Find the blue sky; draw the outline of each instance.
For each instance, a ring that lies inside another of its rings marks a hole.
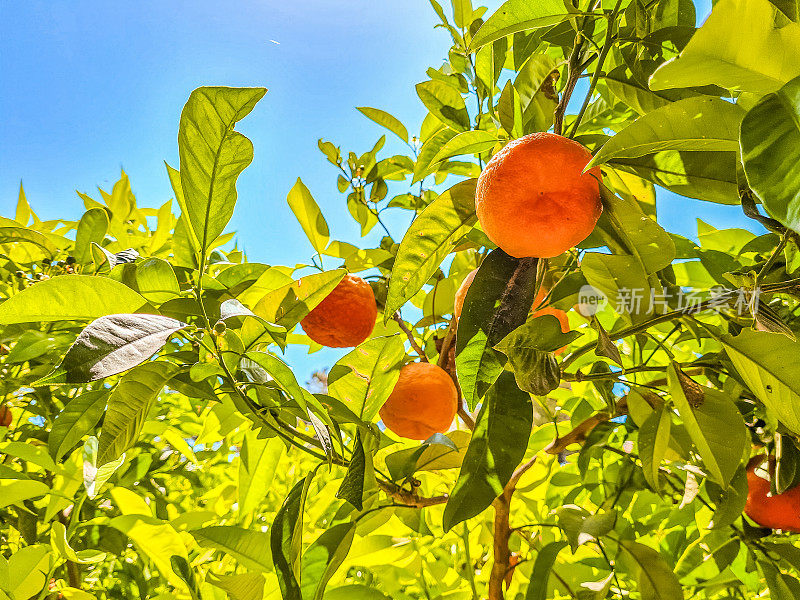
[[[335,186],[336,172],[316,147],[320,136],[359,154],[370,148],[384,131],[357,112],[354,106],[375,106],[400,117],[413,135],[425,113],[414,91],[414,84],[426,79],[425,68],[440,65],[449,47],[449,35],[436,25],[435,14],[426,0],[314,0],[241,2],[225,7],[209,0],[120,3],[77,0],[70,2],[35,1],[2,3],[0,7],[0,136],[0,215],[13,216],[20,179],[24,183],[28,199],[42,218],[79,218],[84,209],[75,189],[96,196],[97,185],[109,189],[124,167],[141,206],[158,206],[172,196],[162,161],[177,165],[177,130],[180,111],[192,89],[201,85],[266,86],[270,91],[238,128],[255,143],[255,160],[239,179],[239,202],[231,225],[251,260],[273,264],[306,263],[312,252],[284,200],[296,177],[302,178],[322,207],[335,238],[358,243],[358,230]],[[719,227],[747,226],[738,207],[724,207],[663,194],[659,198],[660,221],[669,229],[695,237],[697,216]],[[330,364],[339,353],[323,352],[308,358],[290,356],[302,371]],[[386,149],[402,151],[401,144],[388,135]]]

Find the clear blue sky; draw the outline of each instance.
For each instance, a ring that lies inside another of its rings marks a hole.
[[[302,177],[325,212],[334,237],[358,243],[358,230],[335,187],[336,173],[316,147],[320,136],[359,154],[370,147],[384,131],[357,112],[354,106],[374,106],[390,111],[416,132],[425,113],[412,86],[426,79],[425,68],[440,65],[449,47],[449,35],[436,25],[435,14],[426,0],[351,0],[241,1],[227,6],[207,0],[145,1],[121,3],[83,0],[57,1],[0,2],[0,140],[0,215],[13,216],[20,179],[24,183],[28,199],[42,218],[79,218],[84,208],[75,189],[97,196],[96,187],[110,188],[124,167],[140,205],[157,207],[172,196],[162,161],[177,165],[177,128],[180,111],[192,89],[201,85],[266,86],[270,92],[238,128],[255,143],[255,160],[239,179],[239,202],[231,225],[251,260],[273,264],[306,263],[312,252],[284,200],[296,177]],[[659,199],[660,219],[668,229],[695,237],[697,216],[719,227],[744,226],[739,209],[684,199],[665,193]],[[304,360],[293,352],[290,358],[300,371],[330,365],[339,353],[322,352]],[[402,150],[389,135],[386,148]]]

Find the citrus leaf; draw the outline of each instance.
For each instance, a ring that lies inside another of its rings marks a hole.
[[[347,501],[359,511],[363,509],[364,480],[366,472],[366,457],[361,437],[360,430],[357,429],[354,444],[353,454],[349,463],[347,472],[341,483],[340,487],[336,493],[336,497]]]
[[[215,548],[233,557],[244,567],[264,572],[272,571],[272,563],[270,545],[270,535],[264,532],[250,530],[234,526],[211,526],[192,530],[190,533],[201,547],[210,547]]]
[[[740,464],[749,442],[749,436],[743,419],[732,400],[716,389],[700,386],[684,375],[677,371],[674,365],[670,365],[667,374],[671,394],[682,420],[710,475],[723,488],[727,487]],[[694,401],[694,394],[703,395],[698,406]]]
[[[344,269],[340,269],[316,274],[308,275],[268,293],[257,302],[253,310],[258,316],[268,321],[290,329],[298,323],[334,289],[347,273]]]
[[[111,393],[99,440],[97,463],[103,465],[117,458],[135,443],[141,431],[143,424],[166,382],[181,369],[176,365],[161,361],[157,361],[139,365],[122,377],[116,388]]]
[[[89,264],[92,259],[91,252],[91,243],[102,244],[108,229],[109,222],[108,213],[104,208],[90,208],[83,215],[78,224],[76,234],[75,245],[73,253],[78,264]]]
[[[602,164],[617,158],[634,158],[662,151],[736,151],[738,147],[738,129],[745,112],[734,104],[717,98],[693,97],[674,102],[641,116],[605,143],[585,168]]]
[[[781,223],[797,232],[800,231],[800,164],[797,159],[797,149],[800,145],[800,77],[796,77],[776,92],[765,97],[747,113],[741,124],[741,144],[742,160],[749,185],[760,199],[767,212]]]
[[[252,111],[255,105],[266,93],[266,88],[199,87],[192,92],[181,114],[178,139],[180,162],[179,172],[184,206],[189,223],[200,244],[199,248],[201,255],[205,255],[212,244],[223,231],[232,216],[237,199],[236,180],[253,159],[253,146],[249,139],[234,130],[234,125]]]
[[[433,166],[446,159],[456,156],[468,154],[478,154],[492,148],[498,141],[496,136],[488,132],[481,130],[473,130],[460,133],[445,143],[438,151],[431,160],[429,164]]]
[[[432,114],[444,124],[458,131],[463,131],[469,129],[470,125],[469,115],[463,97],[457,88],[443,81],[437,80],[429,80],[416,85],[416,91],[421,101]]]
[[[791,340],[782,334],[743,329],[738,336],[725,335],[720,338],[731,361],[741,377],[758,399],[789,429],[795,433],[800,433],[800,343]]]
[[[568,545],[566,541],[551,542],[542,548],[537,554],[530,580],[529,586],[526,591],[525,600],[547,600],[548,585],[549,577],[560,551]]]
[[[519,259],[511,257],[500,249],[495,249],[489,253],[482,263],[468,289],[459,321],[456,338],[456,367],[463,396],[470,410],[474,409],[480,399],[497,376],[502,366],[502,358],[493,347],[512,331],[526,321],[535,296],[538,260],[534,258]]]
[[[71,449],[88,433],[93,430],[102,416],[107,403],[109,394],[107,389],[84,392],[69,401],[61,412],[56,416],[48,437],[48,449],[51,457],[55,460],[60,460],[63,455]]]
[[[287,197],[287,202],[304,231],[312,246],[317,253],[322,253],[327,247],[330,237],[328,225],[317,203],[304,183],[298,178]]]
[[[454,525],[482,513],[501,493],[524,456],[533,423],[533,410],[530,396],[518,388],[511,372],[503,372],[488,391],[476,420],[476,424],[456,483],[445,507],[443,518],[444,531],[449,531]]]
[[[260,573],[251,572],[232,575],[218,575],[209,571],[206,575],[206,580],[216,587],[220,588],[226,592],[230,600],[262,600],[264,596],[264,588],[266,581],[264,575]]]
[[[664,63],[654,72],[649,81],[650,88],[655,91],[673,88],[693,87],[714,84],[733,91],[746,91],[763,94],[774,91],[793,78],[800,75],[800,62],[786,59],[786,57],[800,55],[800,23],[791,23],[778,28],[775,8],[766,0],[720,0],[702,27],[695,33],[679,56]]]
[[[66,353],[59,367],[51,374],[32,385],[50,385],[72,383],[86,383],[124,372],[142,363],[161,349],[171,335],[187,326],[185,323],[164,316],[141,314],[118,314],[101,317],[87,325]]]
[[[397,251],[388,288],[385,312],[386,321],[425,285],[447,255],[453,250],[460,239],[467,234],[477,221],[474,206],[476,180],[472,179],[457,184],[437,197],[413,222],[404,236]]]
[[[301,571],[303,575],[301,582],[301,592],[303,600],[322,600],[326,585],[344,561],[352,543],[355,531],[355,523],[339,523],[324,531],[308,548],[303,554]]]
[[[76,320],[90,320],[110,314],[137,312],[147,306],[147,300],[139,294],[123,284],[108,278],[78,275],[56,277],[36,283],[5,300],[0,306],[0,324],[6,325],[10,324],[43,321]]]
[[[303,600],[300,586],[301,576],[301,556],[304,506],[309,486],[314,475],[312,471],[292,488],[277,513],[270,529],[270,546],[281,593],[284,600]]]
[[[401,121],[389,113],[379,109],[368,107],[357,107],[357,109],[368,118],[392,132],[405,142],[408,142],[408,133],[406,128]]]
[[[40,260],[43,258],[52,258],[57,254],[58,250],[51,240],[43,234],[37,231],[21,227],[8,226],[4,227],[0,227],[0,244],[26,244],[34,253],[30,255],[31,260]]]
[[[683,600],[684,596],[682,588],[671,568],[656,550],[642,544],[624,539],[619,545],[633,561],[634,570],[639,580],[639,590],[643,599],[652,600]]]
[[[638,441],[640,457],[645,478],[650,486],[656,491],[660,490],[659,469],[661,464],[665,458],[669,444],[671,427],[672,423],[669,412],[663,404],[660,409],[652,411],[640,428]]]
[[[484,45],[506,36],[523,31],[554,25],[570,17],[566,7],[566,3],[561,0],[544,0],[533,2],[526,0],[509,0],[504,3],[486,20],[470,42],[468,51],[472,52]]]
[[[149,258],[136,264],[136,286],[139,292],[150,302],[159,305],[180,295],[180,287],[172,266],[167,261],[157,258]]]
[[[238,510],[240,514],[245,515],[257,509],[264,500],[272,484],[276,469],[285,449],[283,441],[278,437],[259,439],[255,432],[251,431],[245,434],[240,453],[237,488]]]
[[[346,404],[359,419],[368,422],[373,421],[379,410],[391,393],[399,377],[399,369],[406,352],[401,335],[394,336],[380,337],[369,340],[337,361],[328,374],[329,394]]]

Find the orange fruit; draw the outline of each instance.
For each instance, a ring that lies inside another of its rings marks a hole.
[[[454,303],[454,314],[457,320],[459,319],[462,311],[465,298],[468,290],[477,273],[478,269],[473,269],[465,278],[455,294]]]
[[[596,166],[583,175],[582,171],[591,159],[591,153],[579,143],[553,133],[534,133],[510,142],[489,161],[478,179],[475,204],[478,218],[483,230],[490,239],[509,255],[516,257],[555,257],[582,241],[592,232],[602,211],[598,182],[601,178],[600,170]]]
[[[392,392],[378,413],[386,427],[399,436],[411,439],[425,440],[435,433],[443,433],[448,430],[457,412],[458,396],[456,388],[449,374],[437,365],[422,362],[408,364],[401,369],[399,378]]]
[[[324,346],[340,348],[357,346],[368,338],[372,332],[377,318],[377,308],[374,294],[368,282],[357,276],[347,274],[328,296],[310,312],[301,322],[304,331],[312,340]]]
[[[761,526],[773,529],[778,529],[789,532],[800,532],[800,486],[792,488],[778,495],[770,496],[770,482],[756,474],[755,470],[766,458],[762,455],[752,458],[747,468],[748,494],[744,511],[747,516]]]
[[[0,426],[8,428],[12,424],[13,417],[11,408],[4,404],[0,406]]]

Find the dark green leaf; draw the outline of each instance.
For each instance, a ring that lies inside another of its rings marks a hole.
[[[48,448],[50,455],[56,460],[60,460],[63,455],[70,450],[88,433],[93,430],[102,416],[107,403],[109,394],[108,390],[100,390],[84,392],[69,401],[61,412],[56,416],[48,437]]]
[[[304,553],[302,559],[302,574],[301,591],[303,600],[322,600],[327,583],[346,558],[353,540],[355,529],[355,523],[339,523],[324,531],[317,539]]]
[[[518,388],[511,373],[503,372],[487,393],[477,418],[475,428],[459,476],[444,510],[443,527],[447,532],[455,525],[483,512],[501,493],[524,456],[533,423],[532,405],[530,396]]]
[[[283,600],[303,600],[300,585],[300,553],[302,546],[302,535],[304,506],[309,486],[314,475],[313,471],[293,487],[275,516],[270,531],[270,546]]]
[[[547,600],[548,596],[548,585],[549,577],[560,551],[568,545],[566,541],[551,542],[542,548],[537,554],[530,580],[525,596],[525,600]]]

